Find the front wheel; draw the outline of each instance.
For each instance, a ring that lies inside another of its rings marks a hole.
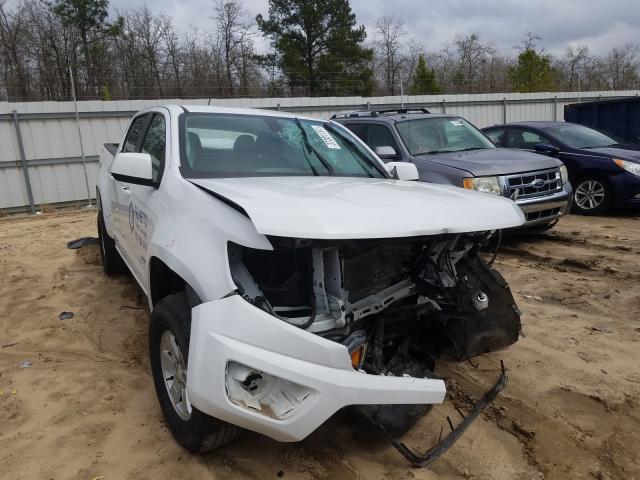
[[[157,396],[162,410],[170,430],[177,442],[190,452],[202,452],[222,446],[234,439],[241,432],[238,427],[214,418],[198,410],[190,405],[186,391],[187,369],[191,321],[191,312],[186,293],[168,295],[156,305],[151,316],[149,331],[150,362]]]
[[[609,210],[611,202],[611,193],[607,184],[601,180],[594,178],[588,178],[578,181],[574,193],[574,198],[573,209],[576,214],[587,215],[595,215],[602,214]]]

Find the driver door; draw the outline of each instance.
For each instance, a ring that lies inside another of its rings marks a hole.
[[[110,177],[112,188],[111,197],[111,202],[112,222],[114,229],[113,235],[118,249],[128,265],[131,266],[132,262],[131,254],[128,243],[130,231],[129,213],[131,202],[131,184],[117,180],[112,176]],[[136,152],[142,140],[144,130],[145,130],[150,117],[150,114],[143,114],[133,119],[130,125],[125,139],[118,152]]]

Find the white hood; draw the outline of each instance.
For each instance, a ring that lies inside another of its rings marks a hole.
[[[505,198],[449,186],[396,180],[336,177],[249,177],[251,178],[189,179],[194,183],[243,207],[260,234],[297,238],[338,239],[388,238],[482,231],[514,227],[524,224],[524,216],[514,202]]]

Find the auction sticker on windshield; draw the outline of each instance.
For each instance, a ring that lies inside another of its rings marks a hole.
[[[333,149],[341,149],[341,147],[327,131],[324,127],[315,125],[312,127],[317,134],[321,138],[328,148]]]

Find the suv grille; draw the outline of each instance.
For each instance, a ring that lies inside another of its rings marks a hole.
[[[514,199],[522,199],[538,197],[562,191],[562,182],[559,169],[548,170],[508,176],[505,177],[507,192],[507,197]]]

